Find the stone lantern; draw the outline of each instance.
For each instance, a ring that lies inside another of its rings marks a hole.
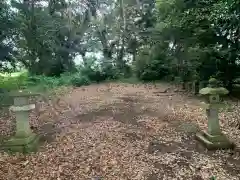
[[[9,95],[13,98],[14,104],[14,105],[10,107],[10,111],[11,111],[15,112],[16,118],[16,131],[15,135],[4,143],[4,149],[8,151],[15,152],[20,152],[25,153],[33,151],[35,151],[37,148],[38,143],[39,139],[37,135],[33,133],[30,127],[29,120],[29,115],[31,110],[35,109],[35,104],[30,104],[29,102],[29,98],[35,96],[40,95],[25,91],[18,91],[16,92],[12,93]]]
[[[208,121],[208,131],[206,132],[201,132],[196,134],[196,138],[202,143],[209,149],[224,149],[233,148],[233,143],[228,140],[226,136],[222,133],[220,128],[218,116],[218,109],[225,106],[220,102],[220,97],[221,95],[225,95],[229,93],[228,90],[222,87],[217,87],[217,80],[213,78],[212,77],[209,81],[209,86],[200,90],[199,93],[205,97],[206,103],[203,105],[206,110]]]

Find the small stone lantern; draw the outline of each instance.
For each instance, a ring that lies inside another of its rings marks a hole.
[[[204,106],[206,110],[208,121],[208,131],[206,132],[201,132],[196,134],[196,138],[202,143],[209,149],[224,149],[233,148],[234,145],[227,138],[221,131],[219,123],[218,114],[218,112],[219,108],[224,107],[222,103],[220,103],[220,96],[228,94],[228,90],[222,87],[217,87],[217,81],[214,77],[209,80],[209,86],[200,90],[199,92],[201,96],[202,95],[205,96],[206,100],[206,104],[204,104]]]
[[[11,111],[15,112],[16,116],[16,131],[15,135],[4,143],[4,149],[13,152],[20,152],[24,153],[31,152],[37,150],[37,147],[39,139],[37,135],[32,132],[30,127],[29,120],[29,115],[31,110],[35,109],[35,104],[29,104],[29,98],[35,96],[40,95],[25,91],[16,91],[18,92],[11,93],[10,96],[13,97],[14,103],[14,105],[10,107]]]

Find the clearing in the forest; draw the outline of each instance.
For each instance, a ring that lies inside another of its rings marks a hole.
[[[139,84],[108,83],[99,85],[92,85],[79,88],[71,89],[59,100],[58,105],[53,108],[45,103],[38,103],[39,107],[38,112],[33,112],[31,116],[31,123],[34,131],[42,136],[42,144],[37,154],[23,155],[17,154],[13,156],[1,152],[0,161],[0,179],[10,180],[15,179],[32,179],[81,180],[89,179],[118,180],[172,180],[176,179],[191,180],[206,180],[210,179],[225,180],[240,179],[240,165],[238,150],[208,152],[196,141],[194,135],[200,129],[206,128],[206,120],[205,113],[201,107],[201,101],[176,92],[169,85],[163,84],[152,85],[148,84]],[[235,112],[223,112],[220,116],[221,123],[223,130],[236,144],[240,143],[238,136],[229,123]],[[13,130],[11,118],[7,116],[0,119],[1,135],[9,135]]]

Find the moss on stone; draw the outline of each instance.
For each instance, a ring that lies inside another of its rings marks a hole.
[[[4,150],[8,151],[9,152],[19,152],[24,153],[35,152],[38,148],[39,140],[39,136],[33,133],[32,133],[27,137],[13,137],[5,142],[3,145]]]
[[[201,132],[196,134],[196,139],[200,142],[209,150],[226,149],[233,149],[235,146],[232,142],[228,140],[226,136],[224,134],[216,135],[218,136],[213,136],[205,132]]]
[[[225,95],[229,93],[229,92],[226,88],[220,87],[221,88],[217,88],[205,87],[207,88],[200,89],[199,93],[202,95]]]

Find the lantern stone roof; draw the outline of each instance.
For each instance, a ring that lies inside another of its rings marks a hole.
[[[210,78],[209,80],[209,84],[208,87],[202,89],[198,92],[202,95],[225,95],[229,93],[229,92],[226,88],[222,87],[217,87],[217,83],[218,83],[216,79],[214,78]]]
[[[229,91],[225,88],[222,87],[216,88],[207,87],[202,89],[198,92],[202,95],[225,95],[229,93]]]

